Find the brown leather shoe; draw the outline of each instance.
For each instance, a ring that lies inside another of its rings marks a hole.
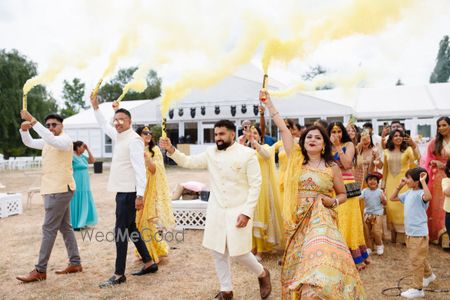
[[[270,277],[270,273],[268,269],[264,268],[266,275],[260,278],[258,278],[260,289],[260,294],[262,299],[266,299],[271,293],[272,288],[271,285]]]
[[[55,271],[55,273],[60,275],[63,274],[75,273],[82,272],[82,266],[80,265],[73,265],[69,264],[64,270],[59,270]]]
[[[28,274],[29,275],[17,276],[16,278],[24,283],[28,283],[37,281],[41,281],[46,280],[46,272],[39,272],[35,269]]]
[[[216,295],[214,299],[221,300],[229,300],[233,299],[233,293],[232,291],[228,292],[222,291],[220,292]]]

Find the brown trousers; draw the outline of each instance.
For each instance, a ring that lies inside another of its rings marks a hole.
[[[427,258],[429,249],[429,240],[428,236],[415,237],[413,236],[406,236],[406,246],[407,246],[410,263],[411,276],[413,276],[412,287],[416,289],[423,289],[423,278],[428,277],[432,275],[432,271],[431,267],[428,262]]]
[[[364,230],[365,240],[367,244],[367,247],[373,250],[375,244],[375,246],[379,246],[383,245],[382,239],[383,231],[383,216],[379,215],[365,214],[364,217]]]

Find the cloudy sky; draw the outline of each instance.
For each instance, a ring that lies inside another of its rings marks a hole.
[[[236,59],[230,59],[230,64],[252,63],[260,67],[264,44],[261,34],[282,40],[299,37],[298,32],[302,31],[302,49],[297,58],[290,57],[288,62],[274,61],[270,66],[269,73],[288,84],[295,84],[310,66],[320,64],[335,74],[346,76],[362,69],[365,73],[364,85],[374,87],[392,85],[400,78],[406,85],[422,85],[427,83],[435,62],[439,40],[450,33],[450,1],[444,0],[390,0],[370,1],[386,7],[388,14],[393,3],[404,3],[400,14],[384,20],[382,10],[362,15],[355,22],[379,23],[370,34],[358,33],[359,24],[351,24],[354,20],[349,18],[347,25],[346,12],[356,3],[371,3],[367,0],[265,1],[239,1],[235,0],[219,1],[194,0],[190,1],[111,1],[1,0],[0,5],[0,48],[9,50],[15,48],[38,64],[39,74],[44,73],[50,68],[55,68],[55,74],[45,83],[57,99],[61,94],[62,80],[77,77],[82,79],[90,90],[102,75],[111,76],[118,68],[131,65],[153,67],[163,78],[164,84],[169,85],[194,72],[208,70],[226,73],[233,69],[221,67],[220,63],[228,59],[229,54],[236,54]],[[326,19],[330,16],[331,24],[341,23],[348,26],[348,32],[338,38],[319,34],[303,34]],[[252,47],[253,38],[257,47]]]

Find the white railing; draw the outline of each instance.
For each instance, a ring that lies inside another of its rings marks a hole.
[[[20,170],[27,169],[40,168],[42,164],[42,157],[33,157],[29,156],[31,157],[11,157],[7,160],[1,160],[0,158],[0,171],[7,170]]]

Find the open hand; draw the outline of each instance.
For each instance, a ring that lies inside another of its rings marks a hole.
[[[337,146],[338,144],[339,139],[338,138],[335,134],[331,134],[330,139],[330,140],[333,145]]]

